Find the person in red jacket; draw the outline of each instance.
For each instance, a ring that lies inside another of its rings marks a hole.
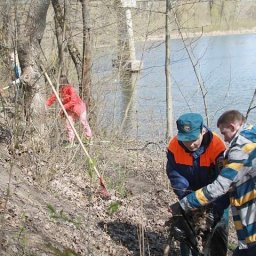
[[[66,76],[61,76],[60,79],[60,84],[59,95],[63,105],[68,115],[69,121],[67,118],[66,121],[66,125],[68,133],[68,138],[71,144],[72,145],[73,145],[75,136],[75,134],[71,126],[70,121],[74,127],[75,120],[79,119],[82,125],[84,130],[84,134],[87,138],[91,138],[92,137],[92,133],[91,129],[87,120],[87,112],[85,103],[82,100],[76,92],[74,88],[71,84],[70,85]],[[52,105],[56,100],[56,95],[53,93],[54,94],[50,95],[46,102],[46,106],[48,107]],[[64,115],[63,110],[61,110],[59,114]]]

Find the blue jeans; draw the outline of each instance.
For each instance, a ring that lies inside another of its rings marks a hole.
[[[253,247],[246,249],[240,249],[237,247],[233,254],[233,256],[255,256],[256,254],[256,246],[253,246]]]

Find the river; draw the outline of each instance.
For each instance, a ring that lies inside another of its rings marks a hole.
[[[136,55],[143,63],[143,68],[139,74],[134,74],[132,78],[134,87],[131,91],[124,81],[110,79],[114,77],[110,56],[101,58],[99,70],[110,78],[101,88],[98,98],[102,101],[99,121],[99,125],[108,131],[115,132],[122,128],[124,134],[131,138],[136,138],[148,141],[160,141],[164,139],[166,128],[165,65],[165,42],[157,41],[136,44]],[[209,126],[212,130],[216,130],[216,120],[225,110],[236,109],[245,114],[248,108],[256,86],[256,34],[242,34],[238,35],[212,36],[197,38],[192,38],[186,41],[187,48],[194,63],[197,63],[196,68],[205,86],[207,107],[209,118]],[[173,39],[170,46],[171,52],[171,68],[173,103],[174,131],[176,133],[175,121],[179,115],[185,112],[200,112],[205,118],[203,99],[192,64],[181,39]],[[247,121],[255,123],[256,110],[252,110]],[[122,123],[126,112],[127,117]]]

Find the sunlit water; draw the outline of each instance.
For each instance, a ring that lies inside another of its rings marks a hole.
[[[206,99],[209,118],[209,125],[214,131],[216,128],[216,120],[225,110],[232,109],[236,109],[245,114],[248,108],[256,86],[256,35],[252,34],[245,35],[236,35],[204,37],[197,40],[190,39],[187,43],[190,53],[193,54],[193,61],[200,63],[195,67],[202,78],[207,92]],[[143,60],[143,68],[139,75],[135,75],[136,82],[136,86],[133,93],[121,89],[124,87],[118,80],[114,83],[106,83],[104,90],[104,110],[102,116],[101,125],[108,130],[117,130],[123,127],[123,134],[129,135],[129,137],[152,141],[159,141],[165,138],[166,126],[166,117],[165,61],[165,47],[164,42],[155,42],[140,43],[136,45],[137,58]],[[188,112],[200,112],[205,118],[204,106],[201,92],[191,62],[188,57],[182,41],[177,39],[171,41],[171,68],[173,100],[173,110],[174,122],[181,113]],[[111,65],[111,59],[107,57],[100,61],[98,65],[104,66],[106,73],[113,72]],[[256,115],[256,110],[252,110],[247,121],[254,123]],[[128,113],[128,119],[121,125],[127,104],[130,106]],[[175,122],[174,124],[174,132],[176,132]],[[131,102],[129,98],[133,94]]]

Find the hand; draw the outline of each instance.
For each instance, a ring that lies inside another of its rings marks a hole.
[[[212,227],[213,227],[216,221],[216,217],[212,211],[211,211],[207,213],[206,216],[206,223],[207,227],[211,228]]]
[[[170,206],[169,210],[172,215],[172,216],[177,215],[181,215],[182,213],[182,209],[179,203],[180,202],[177,202],[171,205]]]

